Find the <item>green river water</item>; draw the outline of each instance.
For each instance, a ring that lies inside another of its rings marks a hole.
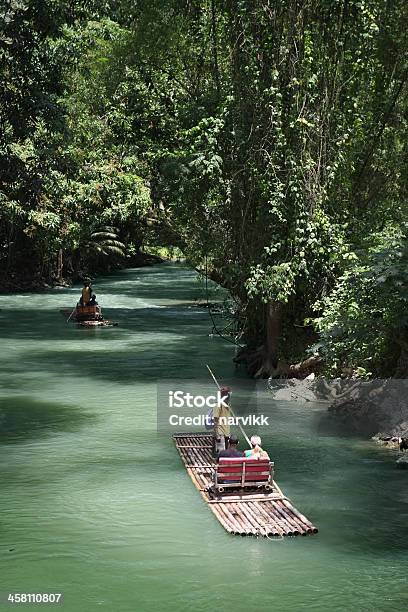
[[[407,473],[395,468],[395,456],[373,446],[370,442],[337,432],[324,407],[272,401],[265,391],[259,400],[274,420],[273,432],[264,441],[277,466],[277,480],[292,502],[319,527],[319,535],[278,540],[243,538],[228,535],[203,502],[186,473],[170,438],[156,431],[156,382],[163,378],[206,378],[204,364],[209,362],[222,380],[236,377],[232,364],[234,346],[218,337],[210,337],[211,326],[206,309],[192,306],[192,302],[203,295],[194,273],[181,265],[167,264],[150,268],[125,270],[97,280],[95,289],[108,317],[119,322],[117,328],[89,330],[67,324],[58,309],[74,305],[79,288],[0,297],[1,368],[0,373],[0,591],[3,602],[6,592],[64,592],[63,611],[161,612],[233,610],[239,611],[378,611],[407,609],[408,513]],[[48,606],[0,604],[0,609],[44,608]]]

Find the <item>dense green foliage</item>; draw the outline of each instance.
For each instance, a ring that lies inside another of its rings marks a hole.
[[[361,376],[405,375],[408,361],[408,244],[407,227],[405,223],[398,230],[390,229],[388,233],[377,236],[371,235],[366,248],[361,250],[357,262],[339,278],[334,289],[325,300],[324,316],[316,321],[321,336],[320,347],[325,357],[329,371],[336,373],[342,365],[358,366],[357,373]]]
[[[82,19],[82,8],[75,15],[73,3],[10,0],[1,17],[1,54],[2,76],[0,98],[1,132],[0,257],[3,269],[9,276],[23,270],[32,275],[62,277],[90,263],[87,253],[91,235],[104,225],[115,226],[109,253],[114,254],[118,236],[132,247],[139,246],[146,216],[150,206],[150,192],[147,179],[149,171],[139,158],[137,147],[131,142],[126,142],[124,132],[130,119],[122,113],[123,105],[120,93],[111,90],[111,65],[114,61],[115,49],[126,37],[119,25],[105,18],[96,22]],[[94,263],[96,252],[106,261],[106,249],[93,249],[91,257]]]
[[[0,27],[2,81],[0,87],[1,142],[0,149],[0,260],[8,279],[29,261],[31,274],[63,276],[84,269],[110,266],[115,257],[125,256],[146,245],[178,246],[192,264],[226,287],[239,305],[240,330],[249,348],[241,354],[252,374],[290,375],[289,363],[318,351],[330,373],[403,374],[405,335],[405,221],[407,210],[407,7],[404,0],[287,0],[152,0],[147,3],[7,0]]]

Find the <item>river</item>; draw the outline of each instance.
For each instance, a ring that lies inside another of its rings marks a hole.
[[[194,272],[180,264],[165,264],[148,268],[125,270],[97,279],[95,289],[108,317],[120,323],[115,329],[80,329],[64,320],[58,309],[73,306],[80,290],[76,288],[0,297],[0,391],[0,590],[3,601],[6,592],[64,592],[63,611],[164,612],[232,610],[246,611],[385,611],[407,609],[408,513],[407,474],[395,468],[395,457],[367,441],[337,432],[322,406],[270,401],[265,391],[260,400],[273,419],[273,428],[265,444],[276,462],[278,482],[293,503],[319,527],[318,535],[280,540],[233,537],[224,532],[191,483],[169,437],[156,432],[156,382],[165,378],[206,378],[205,363],[211,363],[221,380],[237,377],[232,364],[234,345],[210,334],[211,326],[206,309],[192,305],[203,294]]]

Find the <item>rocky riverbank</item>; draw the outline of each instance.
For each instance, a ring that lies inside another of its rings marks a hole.
[[[393,449],[401,453],[398,462],[400,467],[408,467],[408,453],[406,449],[402,449],[408,442],[408,380],[398,380],[394,379],[367,381],[317,378],[301,380],[291,379],[283,381],[269,379],[269,387],[273,395],[274,399],[281,400],[321,403],[327,406],[328,411],[349,433],[370,437],[377,443],[389,449]]]
[[[349,426],[357,433],[370,436],[379,441],[397,443],[398,438],[408,438],[408,405],[407,401],[408,381],[400,380],[389,380],[385,381],[374,381],[367,383],[359,384],[344,397],[336,400],[329,407],[329,411],[341,421]]]

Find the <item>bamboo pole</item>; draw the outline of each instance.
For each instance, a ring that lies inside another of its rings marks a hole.
[[[246,506],[247,504],[248,509],[256,522],[258,526],[258,533],[259,533],[263,536],[264,536],[268,533],[266,526],[265,520],[261,513],[254,504],[247,503]]]
[[[238,507],[235,504],[231,506],[224,506],[224,510],[234,518],[242,527],[242,531],[247,535],[253,534],[253,529],[246,517],[243,513],[239,511]]]
[[[223,517],[220,511],[217,507],[212,507],[214,508],[211,508],[214,514],[223,527],[228,532],[232,534],[236,534],[237,533],[230,524],[226,523],[225,522]]]
[[[241,510],[246,517],[248,521],[249,524],[252,525],[255,530],[256,535],[257,534],[258,536],[262,528],[262,526],[257,519],[254,513],[249,510],[251,509],[248,508],[246,503],[241,503],[240,506]]]
[[[74,313],[76,309],[76,306],[75,306],[68,319],[67,320],[68,323]]]
[[[265,529],[267,529],[266,525],[269,525],[269,529],[274,529],[277,533],[277,535],[281,536],[285,535],[284,531],[281,527],[272,516],[268,513],[260,502],[255,502],[256,506],[257,507],[259,512],[263,515],[264,519]]]
[[[278,504],[274,503],[274,509],[277,514],[280,515],[285,522],[288,526],[293,532],[293,535],[300,535],[299,526],[299,524],[291,519],[289,514],[284,512],[282,508],[280,508]]]
[[[273,503],[259,503],[259,506],[268,518],[269,523],[273,523],[280,528],[284,535],[292,535],[291,531],[279,515],[275,511]]]
[[[290,507],[290,509],[300,520],[312,533],[317,533],[318,529],[301,513],[286,500],[282,500],[282,502],[286,507]]]
[[[218,510],[220,515],[222,518],[222,524],[227,523],[227,524],[231,524],[237,534],[242,532],[242,526],[235,519],[235,517],[227,513],[224,507],[220,505],[221,506],[217,506],[217,510]]]

